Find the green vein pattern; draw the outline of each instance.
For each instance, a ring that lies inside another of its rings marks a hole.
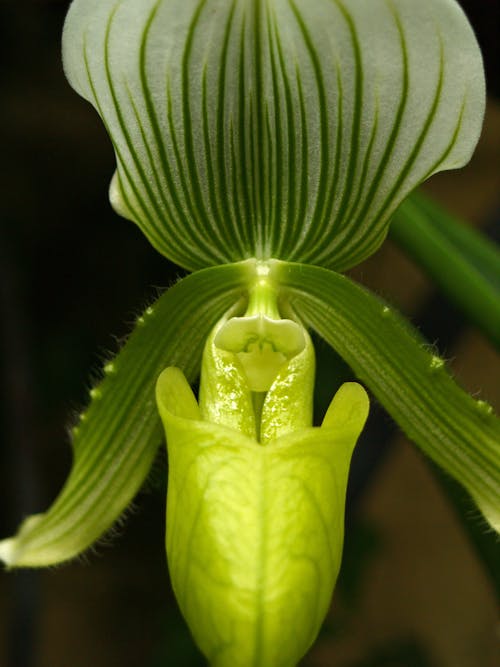
[[[458,5],[450,0],[112,0],[74,0],[65,25],[63,47],[65,69],[72,86],[95,106],[105,123],[117,155],[117,174],[111,185],[111,202],[120,213],[137,223],[158,251],[189,270],[254,257],[303,261],[343,271],[371,254],[385,238],[389,217],[406,195],[433,172],[463,165],[469,158],[480,130],[485,100],[481,59],[475,38]]]
[[[492,526],[500,532],[500,421],[485,402],[473,399],[453,381],[443,360],[429,352],[427,344],[409,324],[386,304],[342,275],[317,267],[280,262],[275,269],[277,279],[288,287],[287,301],[304,323],[317,331],[346,361],[412,440],[436,463],[463,484]]]
[[[210,330],[223,313],[241,298],[248,280],[246,264],[208,268],[183,279],[161,296],[138,320],[135,330],[117,357],[105,366],[105,378],[91,393],[92,403],[74,430],[74,459],[72,469],[64,487],[46,514],[33,516],[22,525],[16,537],[0,543],[0,557],[11,566],[44,566],[70,559],[87,548],[112,525],[131,501],[144,481],[162,438],[162,431],[154,397],[154,388],[158,375],[168,365],[180,366],[190,380],[194,380],[199,370],[204,342]]]

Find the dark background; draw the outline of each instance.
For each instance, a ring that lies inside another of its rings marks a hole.
[[[65,480],[71,459],[67,428],[73,414],[86,403],[90,380],[102,357],[115,350],[156,287],[166,287],[183,272],[156,253],[133,224],[118,218],[107,203],[107,187],[114,168],[112,149],[96,112],[72,91],[63,76],[60,60],[60,34],[68,2],[0,2],[0,536],[12,534],[23,515],[46,509]],[[358,447],[350,483],[348,527],[343,572],[332,611],[317,645],[303,663],[312,667],[491,667],[498,665],[498,618],[492,584],[426,464],[395,430],[390,420],[375,405],[367,433]],[[166,464],[161,456],[121,535],[78,562],[50,571],[0,574],[0,667],[146,667],[202,665],[171,595],[164,554],[163,535]],[[467,388],[499,407],[498,358],[490,346],[389,242],[378,254],[353,272],[355,277],[385,296],[406,313],[453,364],[456,375]],[[462,3],[475,28],[485,56],[490,102],[483,136],[474,161],[463,171],[435,176],[428,190],[451,210],[492,235],[498,234],[500,121],[499,92],[499,6],[495,0],[472,0]],[[319,344],[318,402],[329,400],[342,370],[324,347]]]

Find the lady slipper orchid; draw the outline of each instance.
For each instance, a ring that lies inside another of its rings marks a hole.
[[[72,86],[96,108],[108,130],[118,163],[110,188],[111,203],[120,214],[136,223],[158,251],[193,273],[168,290],[138,318],[134,332],[114,360],[105,365],[102,381],[91,391],[91,403],[73,430],[74,464],[65,486],[47,512],[25,519],[16,536],[0,542],[0,557],[8,567],[38,567],[66,561],[80,554],[112,526],[144,482],[165,431],[168,451],[167,554],[175,593],[197,643],[214,666],[294,666],[315,638],[328,607],[341,559],[345,490],[351,453],[367,415],[368,399],[360,384],[348,383],[337,392],[320,428],[311,426],[314,355],[308,328],[328,341],[419,448],[465,487],[493,529],[500,530],[500,427],[489,406],[462,391],[412,327],[388,305],[341,274],[377,250],[400,203],[424,180],[440,170],[460,167],[468,161],[479,136],[484,108],[484,80],[480,53],[471,28],[454,0],[73,0],[63,32],[63,67]],[[201,372],[199,405],[189,386]]]
[[[177,600],[197,642],[211,664],[222,666],[270,665],[295,665],[313,642],[328,609],[341,560],[345,495],[351,454],[368,413],[368,395],[358,383],[344,383],[335,396],[320,428],[312,428],[312,399],[314,380],[314,351],[308,333],[292,320],[272,319],[263,313],[260,323],[254,315],[222,319],[208,337],[202,363],[199,406],[181,370],[168,367],[159,377],[156,390],[159,411],[165,427],[169,462],[169,481],[167,501],[166,545],[171,578]],[[230,352],[224,344],[227,337],[239,350]],[[258,285],[252,293],[267,292],[268,286]],[[284,361],[291,348],[295,353]]]

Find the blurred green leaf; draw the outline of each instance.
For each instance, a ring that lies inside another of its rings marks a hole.
[[[496,346],[500,348],[500,252],[495,244],[473,229],[455,218],[442,208],[420,193],[415,193],[400,206],[394,217],[390,229],[390,237],[430,276],[450,301],[459,307],[465,314]]]

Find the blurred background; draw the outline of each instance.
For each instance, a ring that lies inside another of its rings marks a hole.
[[[24,515],[45,510],[62,486],[72,461],[67,430],[73,415],[85,405],[91,380],[98,372],[101,359],[116,349],[157,287],[165,288],[183,272],[156,253],[134,225],[117,217],[108,204],[107,187],[114,168],[113,152],[97,113],[66,84],[60,62],[60,35],[68,1],[9,2],[0,2],[0,424],[0,536],[11,535]],[[350,480],[345,555],[337,592],[320,638],[301,664],[305,667],[499,667],[500,626],[495,588],[499,573],[486,569],[461,521],[465,513],[480,532],[487,531],[464,492],[442,479],[396,429],[387,415],[375,405],[366,431],[358,446]],[[74,563],[53,570],[0,573],[0,667],[196,667],[205,664],[191,640],[171,592],[163,547],[166,462],[162,453],[119,534]],[[500,409],[499,360],[491,345],[433,287],[420,270],[388,241],[374,257],[350,273],[402,310],[449,361],[461,385]],[[474,158],[464,170],[436,175],[425,189],[448,209],[498,240],[500,208],[499,6],[497,0],[470,0],[462,3],[472,22],[485,55],[490,99],[482,138]],[[326,347],[319,343],[318,414],[344,375],[352,376]],[[490,539],[490,546],[500,563],[499,546]]]

